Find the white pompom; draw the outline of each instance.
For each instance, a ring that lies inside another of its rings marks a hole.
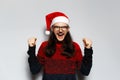
[[[50,31],[46,30],[45,33],[46,35],[50,35]]]

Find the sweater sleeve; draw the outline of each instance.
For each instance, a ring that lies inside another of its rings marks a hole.
[[[92,65],[92,56],[93,52],[92,48],[89,49],[85,48],[84,51],[84,56],[82,60],[81,67],[80,71],[81,71],[82,74],[87,76],[88,75],[89,75]]]
[[[38,71],[40,71],[42,66],[39,62],[35,54],[35,52],[36,46],[32,47],[29,46],[28,52],[27,52],[29,56],[28,59],[28,61],[31,73],[34,75],[38,73],[40,72]]]

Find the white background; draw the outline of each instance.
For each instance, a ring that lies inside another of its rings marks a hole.
[[[91,70],[90,75],[88,76],[84,79],[82,80],[120,80],[120,62],[119,64],[120,58],[120,36],[119,38],[120,31],[119,26],[120,28],[120,1],[118,0],[0,0],[0,80],[31,80],[31,78],[27,61],[28,56],[26,52],[27,52],[28,47],[27,42],[28,38],[32,37],[33,36],[37,37],[37,47],[36,52],[38,48],[42,41],[46,40],[46,35],[44,35],[45,25],[45,15],[50,12],[55,11],[62,11],[68,15],[70,19],[70,24],[71,28],[70,28],[73,39],[81,46],[82,51],[83,51],[83,47],[82,38],[86,37],[91,39],[93,42],[93,47],[94,51],[93,58],[93,66]],[[38,77],[34,80],[41,80],[41,74],[38,74]]]

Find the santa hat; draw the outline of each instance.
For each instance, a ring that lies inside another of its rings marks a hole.
[[[45,34],[48,35],[50,34],[50,30],[52,25],[58,22],[63,22],[69,25],[69,19],[64,13],[60,12],[53,12],[46,15],[46,29]]]

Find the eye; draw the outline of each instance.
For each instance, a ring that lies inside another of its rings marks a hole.
[[[53,26],[53,28],[59,28],[59,26]]]
[[[66,30],[70,27],[68,26],[54,26],[52,27],[56,30],[61,30],[59,29]]]
[[[67,30],[68,26],[61,26],[61,28],[66,28]]]

